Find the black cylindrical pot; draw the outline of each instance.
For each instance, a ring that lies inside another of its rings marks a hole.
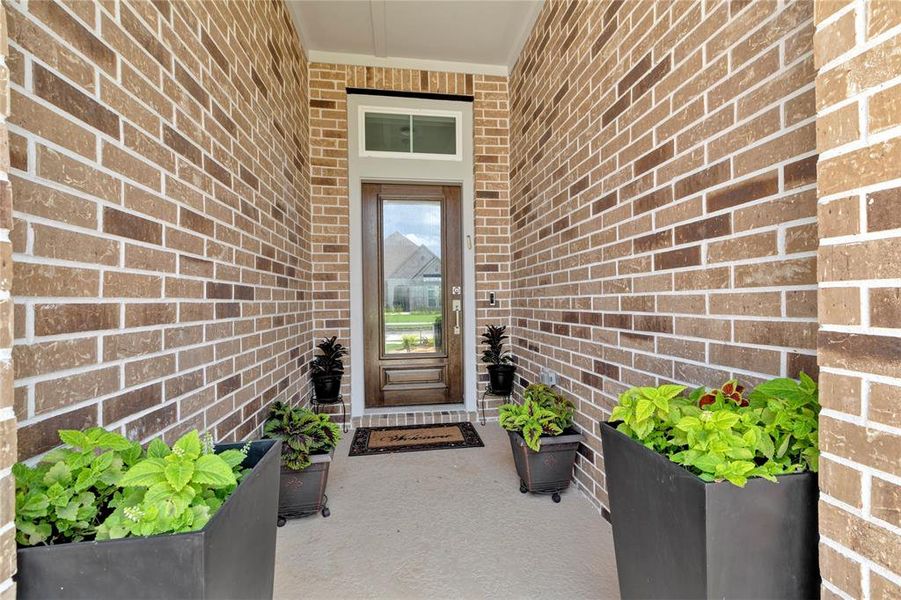
[[[682,466],[636,442],[607,423],[600,424],[619,584],[622,598],[669,599],[728,599],[747,598],[794,599],[819,597],[817,510],[817,474],[809,472],[777,476],[777,483],[752,477],[742,489],[726,481],[706,483]]]
[[[341,375],[323,375],[321,376],[313,376],[312,378],[316,399],[320,401],[336,400],[340,394],[342,377]]]
[[[487,367],[489,375],[489,383],[490,391],[494,394],[502,396],[512,395],[514,381],[514,376],[516,368],[514,365],[503,364],[501,365],[490,365]]]

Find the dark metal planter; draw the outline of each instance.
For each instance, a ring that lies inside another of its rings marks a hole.
[[[233,493],[202,530],[195,532],[23,548],[18,550],[17,594],[20,599],[36,598],[95,599],[149,598],[210,599],[228,598],[243,599],[271,598],[273,592],[280,447],[280,441],[265,440],[253,442],[244,465],[252,468]],[[218,445],[216,449],[241,448],[243,444]]]
[[[335,400],[339,398],[341,389],[342,375],[322,375],[311,377],[316,398],[321,402]]]
[[[296,518],[310,515],[320,511],[323,517],[329,517],[330,512],[326,505],[326,498],[325,493],[331,459],[331,454],[310,455],[312,464],[301,471],[297,471],[281,467],[278,515],[278,526],[284,525],[286,519]]]
[[[643,446],[604,422],[601,427],[606,478],[620,587],[622,598],[733,598],[802,599],[819,597],[817,513],[817,480],[814,472],[779,476],[777,483],[754,477],[742,489],[728,482],[707,483],[669,459]]]
[[[508,431],[516,469],[520,479],[520,492],[551,493],[555,503],[560,501],[559,492],[570,486],[576,451],[583,438],[581,434],[573,430],[567,430],[563,435],[542,437],[539,452],[535,452],[527,446],[523,437],[518,432]]]
[[[508,364],[497,365],[493,364],[487,367],[489,375],[489,389],[492,394],[499,396],[507,396],[511,395],[514,384],[516,366]]]

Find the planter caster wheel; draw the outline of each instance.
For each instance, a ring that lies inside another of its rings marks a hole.
[[[519,490],[520,492],[524,494],[528,492],[528,489],[525,483],[521,481],[520,483]]]
[[[277,518],[277,527],[282,527],[286,524],[287,520],[284,516],[279,515]]]
[[[559,493],[555,491],[552,495],[552,501],[555,503],[560,503],[561,499],[561,497]]]
[[[323,507],[321,510],[321,514],[323,518],[326,518],[330,516],[330,509],[327,507]]]

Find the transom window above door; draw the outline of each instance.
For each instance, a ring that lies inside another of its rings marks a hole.
[[[386,107],[371,107],[359,106],[360,140],[359,156],[366,157],[402,158],[441,160],[462,160],[462,114],[454,111],[407,109],[397,109]]]

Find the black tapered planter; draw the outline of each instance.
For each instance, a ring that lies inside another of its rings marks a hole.
[[[273,591],[281,442],[270,440],[252,442],[244,467],[253,468],[242,480],[234,492],[201,530],[194,532],[22,548],[18,550],[17,594],[19,599],[133,599],[142,598],[217,599],[221,598],[258,599],[271,598]],[[243,444],[217,445],[217,450],[241,448]]]
[[[490,364],[487,368],[489,375],[489,387],[491,392],[496,395],[503,396],[511,396],[514,383],[515,365],[504,364],[500,365]]]
[[[342,375],[323,375],[312,377],[312,381],[316,398],[320,402],[324,401],[335,400],[339,397],[341,390]]]
[[[306,516],[321,511],[324,517],[328,515],[324,500],[331,458],[331,454],[317,454],[309,456],[312,464],[300,471],[296,471],[283,467],[281,469],[278,513],[280,518],[288,519]]]
[[[521,491],[537,493],[554,493],[554,501],[559,501],[559,492],[570,486],[577,448],[583,439],[582,435],[571,429],[558,436],[541,437],[540,451],[536,452],[527,446],[522,434],[512,431],[508,431],[516,469],[521,483]]]
[[[817,513],[817,477],[813,472],[778,476],[778,484],[754,477],[742,489],[728,482],[708,483],[669,459],[641,445],[605,422],[601,426],[606,479],[621,595],[624,599],[637,598],[733,598],[802,599],[819,597]]]

